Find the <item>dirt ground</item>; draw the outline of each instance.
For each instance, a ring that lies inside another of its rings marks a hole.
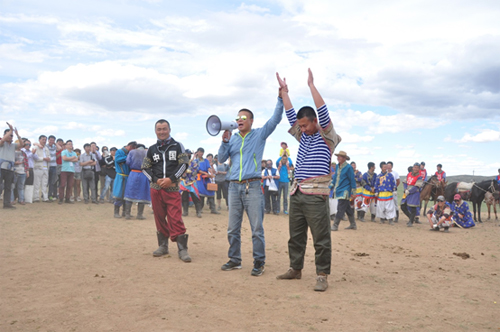
[[[264,222],[267,248],[266,271],[261,277],[251,277],[252,260],[251,233],[246,217],[242,231],[243,269],[224,273],[220,268],[227,260],[227,211],[213,216],[205,209],[202,219],[195,218],[193,208],[184,220],[189,234],[189,249],[193,263],[184,263],[178,259],[176,247],[170,245],[171,257],[153,258],[152,253],[157,247],[153,216],[148,209],[145,220],[113,219],[113,205],[56,204],[36,203],[12,210],[0,210],[0,288],[0,331],[438,331],[477,331],[500,330],[500,228],[496,221],[487,221],[472,229],[464,230],[453,228],[449,234],[429,232],[427,223],[407,229],[405,216],[394,226],[370,222],[358,223],[358,231],[343,230],[349,223],[343,220],[339,232],[332,232],[333,252],[329,289],[323,293],[314,292],[315,274],[313,245],[309,239],[302,279],[278,281],[275,277],[288,269],[288,216],[266,215]],[[462,252],[471,256],[465,259],[456,255]]]

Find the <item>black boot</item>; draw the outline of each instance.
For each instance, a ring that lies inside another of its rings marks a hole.
[[[180,259],[185,262],[191,262],[191,258],[189,255],[187,250],[188,248],[187,244],[188,240],[188,234],[182,234],[184,235],[180,235],[176,238],[178,249],[178,254]]]
[[[335,218],[334,222],[331,228],[331,231],[338,231],[338,227],[341,219],[336,215]]]
[[[145,204],[143,203],[139,203],[138,206],[137,219],[142,220],[147,219],[143,216],[144,208]]]
[[[114,205],[114,218],[122,218],[122,216],[120,214],[120,206]]]
[[[208,199],[208,203],[212,214],[219,214],[221,213],[217,211],[214,198],[213,197],[209,197]]]
[[[130,202],[125,202],[124,207],[125,215],[125,219],[129,220],[130,219],[134,216],[131,216],[131,211],[132,203]]]
[[[332,221],[336,220],[335,219],[336,214],[332,214],[331,216],[330,214],[330,220]]]
[[[399,219],[399,210],[396,211],[396,216],[394,222],[397,223],[398,223]]]
[[[122,206],[121,204],[122,209],[122,213],[121,216],[124,217],[126,216],[125,206],[125,202],[123,202]]]
[[[344,229],[348,229],[357,230],[357,226],[356,226],[354,214],[350,216],[348,216],[348,217],[350,224],[349,226]]]
[[[159,257],[165,255],[166,255],[169,253],[168,246],[168,237],[164,236],[162,232],[157,231],[157,235],[158,243],[159,246],[157,250],[153,252],[153,256],[155,257]]]
[[[376,220],[376,215],[375,214],[371,214],[371,222],[376,222],[376,221],[375,218]]]
[[[356,217],[359,221],[360,217],[360,211],[356,211]]]
[[[183,191],[182,198],[182,207],[183,211],[182,216],[188,216],[189,200],[189,196],[188,192],[186,197]]]
[[[365,221],[364,217],[366,212],[362,211],[359,211],[359,215],[358,219],[362,222],[366,222]]]

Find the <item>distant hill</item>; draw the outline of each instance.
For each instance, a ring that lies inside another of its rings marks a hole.
[[[476,182],[476,183],[488,180],[492,180],[496,178],[496,175],[488,176],[480,176],[474,175],[476,176],[470,175],[457,175],[455,176],[447,176],[446,180],[447,180],[448,183],[457,182]]]

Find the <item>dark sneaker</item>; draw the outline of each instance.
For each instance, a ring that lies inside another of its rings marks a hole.
[[[254,268],[252,269],[251,274],[253,276],[261,276],[263,273],[265,269],[264,264],[265,266],[265,262],[257,261],[254,264]]]
[[[301,270],[296,270],[292,268],[290,268],[286,273],[277,276],[276,279],[280,280],[291,279],[301,279]]]
[[[236,269],[240,269],[242,268],[241,263],[237,263],[230,260],[226,264],[222,265],[221,269],[224,271],[230,271]]]
[[[327,275],[323,273],[321,273],[317,276],[316,280],[316,284],[314,288],[314,291],[326,291],[327,287],[328,289]]]

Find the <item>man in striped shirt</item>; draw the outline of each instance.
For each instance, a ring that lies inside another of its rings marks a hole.
[[[330,176],[330,166],[331,156],[340,139],[333,128],[326,105],[314,84],[311,70],[309,69],[308,83],[318,114],[318,118],[312,107],[306,106],[301,108],[297,114],[293,108],[288,93],[286,81],[277,75],[288,120],[292,127],[289,132],[300,142],[296,163],[295,179],[292,185],[290,202],[289,219],[289,226],[290,238],[288,242],[290,265],[290,269],[284,274],[277,276],[277,279],[300,279],[303,266],[308,234],[308,226],[311,230],[315,249],[315,260],[317,277],[314,291],[325,291],[328,287],[327,277],[330,273],[331,263],[331,240],[329,220],[329,205],[328,201]]]

